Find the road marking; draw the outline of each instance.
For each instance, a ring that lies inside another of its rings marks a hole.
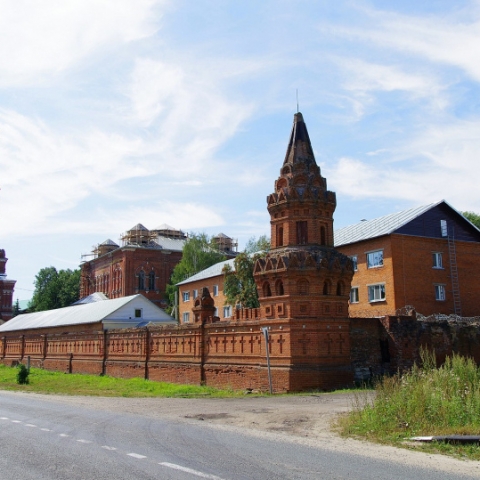
[[[0,417],[1,420],[9,420],[9,418],[7,417]]]
[[[26,424],[24,425],[28,427],[32,427],[36,428],[36,425],[32,424]]]
[[[41,428],[41,430],[46,432],[50,432],[53,431],[47,428]]]
[[[192,469],[175,464],[170,463],[166,462],[160,462],[159,465],[178,470],[195,475],[200,477],[209,479],[214,480],[223,480],[223,479],[219,477],[214,475],[208,474]]]
[[[139,459],[147,458],[146,456],[134,453],[129,453],[126,455]]]
[[[112,451],[117,450],[117,448],[115,447],[107,446],[105,445],[101,447],[101,448]]]
[[[88,444],[93,442],[83,439],[77,439],[77,442],[82,443]]]
[[[69,437],[70,435],[62,433],[63,434],[59,434],[59,436],[64,437]]]
[[[18,423],[16,424],[21,423],[23,423],[21,421],[17,420],[11,420],[12,423]]]

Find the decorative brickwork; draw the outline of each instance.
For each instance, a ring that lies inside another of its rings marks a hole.
[[[5,250],[0,249],[0,323],[12,319],[12,308],[13,294],[16,281],[8,279],[6,273],[6,264],[8,260],[5,254]]]

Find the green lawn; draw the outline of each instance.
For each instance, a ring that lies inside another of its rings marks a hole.
[[[162,382],[155,382],[137,378],[129,379],[122,379],[105,376],[101,376],[77,374],[68,374],[44,370],[32,367],[28,378],[29,383],[25,385],[18,385],[16,379],[18,368],[0,365],[0,389],[51,394],[128,397],[231,397],[243,395],[243,392],[228,390],[221,390],[209,387],[190,385],[181,385]]]

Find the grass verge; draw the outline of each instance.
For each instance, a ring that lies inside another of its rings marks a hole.
[[[434,354],[424,351],[421,354],[423,367],[414,366],[408,373],[385,378],[376,385],[376,394],[373,400],[358,393],[353,411],[338,422],[342,434],[360,437],[377,442],[464,457],[480,461],[480,445],[452,445],[436,443],[422,444],[413,444],[407,440],[413,436],[462,435],[480,435],[480,370],[472,360],[458,356],[448,357],[443,366],[436,368]]]
[[[162,382],[156,382],[138,378],[122,379],[105,376],[101,376],[77,374],[67,374],[49,371],[31,367],[28,384],[20,385],[16,382],[18,368],[0,365],[0,389],[5,390],[42,393],[47,394],[127,397],[204,397],[221,398],[242,396],[244,392],[229,390],[222,390],[209,387],[190,385],[181,385]]]

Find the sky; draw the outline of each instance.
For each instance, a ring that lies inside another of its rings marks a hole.
[[[150,230],[164,223],[187,232],[223,233],[238,240],[240,250],[249,238],[271,233],[266,204],[282,165],[297,103],[304,117],[320,170],[337,197],[335,228],[444,199],[457,210],[480,212],[480,190],[478,183],[480,144],[480,0],[335,0],[245,0],[238,2],[222,0],[0,0],[0,248],[6,249],[8,277],[17,280],[14,299],[31,299],[36,274],[42,268],[75,269],[96,244],[110,238],[118,243],[121,234],[140,222]]]

